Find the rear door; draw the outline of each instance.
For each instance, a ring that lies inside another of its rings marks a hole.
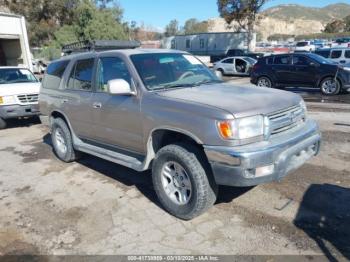
[[[72,66],[67,80],[65,84],[65,90],[61,96],[61,108],[68,118],[71,125],[76,135],[80,138],[89,138],[93,133],[93,129],[91,111],[92,86],[93,82],[94,63],[95,59],[92,57],[76,60]]]
[[[291,63],[291,55],[279,55],[274,58],[274,62],[272,66],[272,70],[275,77],[275,80],[277,84],[287,85],[291,83],[293,80],[293,69]]]
[[[292,84],[296,84],[298,86],[312,86],[316,83],[317,69],[317,63],[311,60],[307,57],[303,55],[298,55],[294,54],[292,59],[293,73],[291,81]]]
[[[234,66],[234,59],[232,58],[228,58],[224,60],[221,63],[222,66],[225,72],[225,73],[229,74],[233,74],[235,73]]]

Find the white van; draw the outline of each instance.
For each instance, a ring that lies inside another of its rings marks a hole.
[[[31,117],[39,115],[38,98],[41,84],[31,71],[27,68],[15,67],[0,67],[0,129],[4,129],[6,126],[6,121],[9,119],[27,117]]]
[[[341,64],[349,64],[350,62],[350,48],[333,48],[335,49],[331,49],[330,54],[330,59],[335,62]]]

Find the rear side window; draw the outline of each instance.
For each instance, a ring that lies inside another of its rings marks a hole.
[[[91,91],[92,89],[92,79],[93,73],[94,59],[92,58],[90,59],[78,60],[74,66],[70,74],[67,85],[68,89]]]
[[[227,60],[223,60],[222,63],[229,64],[233,64],[233,59],[225,59]]]
[[[332,59],[336,59],[341,57],[342,51],[340,50],[334,50],[333,52],[332,50],[331,57]]]
[[[42,83],[43,88],[54,89],[59,89],[62,78],[62,77],[69,62],[69,60],[64,60],[66,61],[60,61],[51,63],[48,67]]]
[[[274,64],[279,65],[286,65],[290,64],[290,56],[277,56],[276,58],[275,56],[274,63]]]

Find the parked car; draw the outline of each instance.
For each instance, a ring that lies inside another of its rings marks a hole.
[[[346,64],[350,63],[350,48],[332,48],[328,49],[316,50],[315,53],[316,54],[320,55],[333,61],[340,64]]]
[[[316,46],[314,45],[312,41],[299,41],[301,42],[297,42],[295,46],[295,51],[298,52],[311,52],[316,50]]]
[[[326,95],[334,95],[338,94],[342,91],[350,91],[350,71],[323,57],[312,53],[296,53],[292,54],[287,54],[265,57],[258,60],[257,64],[254,65],[251,75],[251,82],[256,85],[262,87],[284,87],[288,86],[303,87],[315,87],[320,88],[321,92]]]
[[[230,74],[235,75],[244,75],[249,76],[252,68],[253,66],[257,61],[258,60],[248,57],[230,57],[222,60],[216,63],[214,63],[214,69],[219,77]]]
[[[344,38],[339,38],[334,41],[331,46],[332,47],[345,47],[349,48],[350,46],[350,37],[342,37]]]
[[[50,64],[43,79],[40,97],[40,107],[42,114],[42,121],[50,125],[53,148],[61,161],[70,162],[80,157],[80,152],[85,152],[139,171],[151,169],[154,188],[161,203],[168,212],[182,219],[191,219],[203,213],[215,203],[219,185],[236,186],[250,186],[281,179],[319,152],[320,132],[316,122],[307,117],[305,102],[299,95],[279,90],[242,87],[234,87],[221,81],[195,57],[188,53],[174,50],[128,49],[97,52],[90,52],[64,57]]]
[[[30,70],[25,68],[11,67],[0,67],[0,129],[6,128],[6,121],[9,119],[24,117],[30,117],[39,115],[38,104],[38,98],[40,87],[40,83]]]
[[[257,53],[249,52],[248,50],[238,49],[230,49],[223,55],[212,55],[210,59],[211,59],[211,63],[213,63],[217,62],[226,58],[237,57],[250,57],[254,59],[256,59],[260,57],[262,57],[265,55],[262,53]]]

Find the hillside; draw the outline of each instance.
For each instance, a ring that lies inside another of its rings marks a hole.
[[[273,18],[281,20],[293,20],[297,19],[312,20],[319,21],[325,23],[337,19],[341,19],[350,14],[350,4],[339,3],[337,4],[328,5],[322,8],[307,7],[299,5],[281,5],[267,9],[262,13],[262,14],[270,18]]]
[[[341,19],[349,15],[350,15],[350,4],[339,3],[337,4],[329,5],[322,8],[314,8],[297,5],[281,5],[267,9],[260,14],[260,21],[257,27],[257,31],[262,40],[266,40],[268,36],[275,34],[285,34],[294,35],[307,34],[320,33],[324,28],[327,23],[336,19]],[[236,26],[232,25],[232,28],[228,28],[225,22],[222,18],[215,18],[209,20],[211,32],[217,32],[234,31]]]

